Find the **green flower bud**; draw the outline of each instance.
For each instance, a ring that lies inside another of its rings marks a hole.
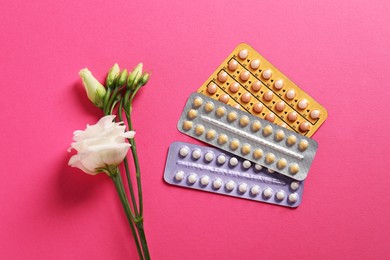
[[[131,73],[128,78],[128,85],[126,85],[130,88],[134,88],[137,84],[142,75],[142,70],[143,64],[141,63],[139,63]]]
[[[83,84],[87,93],[87,95],[90,101],[98,107],[101,108],[103,107],[103,100],[106,93],[106,89],[104,87],[92,74],[87,68],[83,68],[85,69],[80,70],[79,74],[83,82]]]
[[[120,71],[119,65],[116,62],[111,69],[109,71],[106,79],[106,83],[107,87],[114,87],[114,83],[117,76],[119,75]]]
[[[143,74],[140,79],[139,82],[140,85],[142,86],[146,85],[146,84],[148,81],[150,77],[150,74],[148,73],[143,73]]]
[[[119,77],[118,84],[118,86],[122,86],[126,83],[128,75],[128,72],[125,68],[121,73]]]

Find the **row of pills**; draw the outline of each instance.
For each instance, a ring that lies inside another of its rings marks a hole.
[[[240,127],[245,127],[250,125],[250,128],[253,133],[257,133],[261,129],[262,125],[259,120],[255,120],[251,121],[247,115],[243,115],[239,117],[237,112],[233,111],[227,112],[225,106],[219,106],[217,109],[212,101],[207,101],[204,106],[204,110],[207,114],[215,111],[215,117],[220,118],[226,116],[229,123],[233,123],[237,120]],[[262,129],[262,133],[264,137],[270,136],[274,131],[274,141],[280,142],[286,139],[287,146],[292,146],[297,143],[297,139],[296,135],[290,134],[287,138],[283,130],[276,130],[275,133],[272,124],[268,124]],[[202,105],[203,101],[201,97],[196,97],[193,102],[194,109],[188,110],[187,115],[188,120],[192,120],[198,116],[198,108]],[[309,144],[305,139],[299,140],[298,146],[300,151],[304,151],[308,148]],[[200,135],[204,133],[204,128],[202,125],[198,125],[195,128],[196,133]],[[187,130],[191,129],[193,125],[190,121],[186,121],[183,125],[183,129]],[[207,136],[211,139],[215,137],[214,131],[212,131],[207,133]]]
[[[228,162],[229,167],[233,168],[239,166],[240,162],[236,157],[232,156],[229,158],[224,154],[215,155],[212,151],[206,151],[204,155],[203,155],[201,150],[197,148],[191,151],[190,150],[188,146],[184,146],[180,148],[178,153],[181,158],[184,158],[190,155],[192,159],[196,161],[203,157],[204,162],[206,163],[210,163],[215,159],[217,164],[219,165],[223,165]],[[243,160],[241,164],[241,166],[243,170],[247,170],[253,166],[253,167],[256,173],[257,172],[261,171],[264,167],[259,164],[257,164],[253,163],[248,160]],[[271,169],[267,169],[267,173],[272,173],[276,172]]]
[[[232,192],[236,190],[238,194],[243,195],[249,191],[250,196],[256,197],[261,193],[264,200],[269,200],[273,195],[276,201],[281,202],[287,197],[286,192],[282,190],[274,191],[271,187],[266,187],[262,190],[259,185],[254,185],[250,187],[247,183],[243,182],[238,184],[233,180],[229,180],[224,183],[221,178],[216,178],[212,180],[208,175],[204,175],[199,177],[196,173],[190,173],[186,174],[184,171],[180,170],[175,173],[174,178],[175,182],[181,182],[185,179],[188,185],[194,185],[198,182],[200,186],[204,188],[211,184],[214,190],[220,190],[224,185],[224,190],[227,192]],[[293,192],[288,195],[287,199],[288,203],[294,204],[298,201],[299,197],[297,193]],[[292,182],[290,186],[291,190],[298,190],[299,186],[298,182]]]
[[[279,121],[278,125],[285,127],[289,126],[293,129],[297,129],[294,124],[295,122],[300,133],[305,133],[310,130],[312,124],[304,119],[300,119],[300,113],[292,109],[283,100],[273,101],[274,95],[272,91],[265,91],[262,97],[264,100],[259,100],[249,92],[244,91],[238,93],[239,98],[238,103],[233,103],[232,106],[241,109],[242,107],[249,112],[255,115],[261,116],[265,119],[273,123],[277,123],[279,117]],[[208,85],[207,90],[208,94],[212,97],[217,92],[218,97],[214,98],[227,105],[234,96],[233,95],[238,92],[238,83],[230,84],[228,93],[224,93],[218,94],[217,90],[217,86],[213,81]],[[308,103],[306,99],[300,99],[296,106],[301,110],[306,110]],[[308,113],[313,120],[317,120],[320,116],[320,112],[317,108]],[[270,105],[264,103],[269,101]]]
[[[218,68],[203,85],[199,88],[199,92],[225,103],[247,111],[252,114],[266,119],[277,124],[291,129],[306,136],[312,136],[327,117],[327,111],[317,102],[292,82],[268,61],[247,44],[240,44]]]

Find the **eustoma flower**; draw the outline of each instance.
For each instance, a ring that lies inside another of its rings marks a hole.
[[[134,137],[135,133],[133,129],[131,118],[133,104],[133,100],[138,91],[149,81],[150,74],[142,71],[143,66],[141,62],[130,72],[125,69],[120,70],[119,65],[115,63],[113,67],[109,70],[106,80],[106,86],[103,86],[92,74],[87,68],[82,69],[79,74],[82,80],[89,99],[96,106],[101,109],[105,116],[99,120],[97,124],[89,126],[84,130],[78,130],[74,132],[73,141],[68,151],[74,149],[78,152],[71,157],[68,164],[73,167],[76,167],[89,174],[94,175],[103,172],[109,176],[114,184],[128,221],[135,243],[138,255],[140,260],[150,260],[150,255],[144,228],[143,203],[140,166]],[[131,178],[131,170],[127,156],[128,150],[131,150],[133,162],[136,185],[133,185]],[[127,182],[128,191],[125,189],[121,174],[124,169]],[[114,121],[117,114],[119,121],[125,121],[118,123]]]
[[[102,118],[94,125],[88,125],[85,130],[75,130],[73,138],[74,141],[69,149],[69,150],[74,149],[78,152],[69,159],[69,165],[79,168],[85,172],[94,175],[101,172],[105,172],[109,175],[111,170],[116,168],[124,159],[129,149],[130,145],[126,140],[126,138],[133,138],[135,134],[134,130],[125,132],[125,126],[121,123],[113,122],[115,115],[109,115]]]

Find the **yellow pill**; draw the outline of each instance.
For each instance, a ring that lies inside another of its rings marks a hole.
[[[298,147],[300,151],[304,151],[308,148],[309,144],[307,140],[303,139],[304,140],[301,140],[298,146]]]
[[[277,130],[275,134],[275,140],[279,142],[284,139],[285,136],[284,131],[280,130]]]
[[[221,117],[225,115],[226,111],[227,110],[223,107],[218,107],[216,111],[216,113],[215,111],[217,117]]]
[[[256,132],[260,130],[261,128],[261,124],[260,122],[256,120],[255,122],[254,120],[251,126],[251,130],[254,132]]]
[[[206,135],[206,139],[208,140],[212,140],[214,139],[216,135],[216,131],[212,129],[208,131],[207,131]]]
[[[237,139],[233,139],[230,143],[230,148],[231,150],[235,150],[239,147],[240,143]]]
[[[290,163],[289,169],[289,173],[293,175],[296,175],[294,174],[298,173],[299,169],[299,167],[297,163],[292,163],[291,165]]]
[[[187,118],[190,119],[194,119],[197,115],[198,114],[196,110],[194,109],[190,109],[187,114]]]
[[[218,138],[217,142],[218,142],[219,145],[221,145],[225,144],[228,140],[228,139],[227,135],[223,134],[221,134]]]
[[[265,158],[265,162],[268,164],[272,164],[275,160],[275,155],[271,153],[268,153]]]
[[[296,136],[292,135],[290,135],[287,139],[287,145],[291,146],[295,144],[297,140]]]
[[[263,151],[260,149],[256,149],[253,153],[253,158],[257,160],[258,159],[260,159],[263,155]]]
[[[250,153],[251,151],[251,146],[248,144],[244,144],[241,149],[241,153],[244,155],[246,155]]]
[[[201,106],[203,102],[202,98],[198,97],[196,97],[193,101],[193,105],[196,109],[197,108]]]
[[[273,130],[272,126],[268,125],[263,129],[263,134],[264,136],[268,136],[272,134]]]
[[[187,131],[191,129],[193,125],[193,122],[189,121],[185,121],[184,123],[183,121],[183,127],[182,125],[183,130]]]
[[[228,121],[231,122],[235,121],[237,118],[237,113],[234,111],[233,111],[229,113],[227,117]]]
[[[205,108],[204,108],[207,113],[211,112],[214,108],[214,104],[212,102],[208,101],[205,105]]]
[[[204,133],[205,129],[203,125],[196,125],[195,128],[195,134],[198,136],[202,135]]]
[[[287,162],[286,159],[283,158],[281,159],[277,162],[277,168],[279,169],[283,169],[287,166]]]
[[[240,126],[244,127],[248,125],[250,121],[248,116],[245,115],[241,117],[239,122],[240,124]]]

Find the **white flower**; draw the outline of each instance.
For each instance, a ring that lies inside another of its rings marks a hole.
[[[103,107],[103,100],[106,93],[106,89],[104,87],[92,74],[87,68],[83,68],[85,69],[80,70],[79,74],[83,82],[83,84],[87,93],[88,98],[98,107],[101,108]]]
[[[113,122],[115,115],[109,115],[102,118],[94,125],[87,125],[86,130],[75,130],[73,138],[74,141],[68,150],[69,152],[73,149],[77,150],[77,154],[71,157],[68,164],[73,167],[79,168],[89,174],[95,175],[105,169],[109,169],[109,167],[116,167],[123,161],[128,151],[130,144],[126,142],[126,138],[133,138],[135,134],[134,130],[125,132],[125,127],[122,122],[118,123]]]

